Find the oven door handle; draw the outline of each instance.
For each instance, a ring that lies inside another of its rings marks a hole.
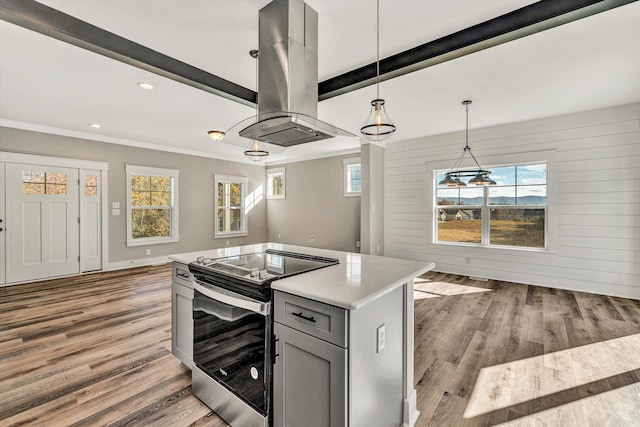
[[[256,313],[265,316],[269,315],[270,304],[261,302],[238,295],[228,295],[231,293],[218,288],[214,289],[200,285],[197,281],[194,281],[194,290],[195,290],[208,297],[217,301],[233,306],[245,309]]]

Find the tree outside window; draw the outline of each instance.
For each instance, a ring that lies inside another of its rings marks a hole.
[[[177,225],[177,189],[178,171],[172,170],[127,165],[128,195],[127,209],[128,213],[127,223],[128,233],[127,245],[131,246],[173,242],[178,241]]]
[[[272,199],[285,198],[285,168],[277,168],[273,169],[267,169],[267,198]]]

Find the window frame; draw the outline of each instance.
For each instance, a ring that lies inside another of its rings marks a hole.
[[[129,165],[125,165],[126,179],[126,208],[127,212],[126,225],[127,231],[126,246],[130,247],[159,244],[174,243],[179,241],[179,214],[178,210],[179,202],[178,192],[179,186],[179,170],[143,166]],[[150,176],[170,178],[171,186],[171,193],[169,210],[170,212],[170,236],[134,238],[132,234],[132,214],[133,210],[132,203],[132,177],[135,176]]]
[[[448,171],[453,161],[439,161],[427,164],[427,171],[430,178],[432,195],[429,199],[429,210],[432,214],[430,231],[431,229],[430,244],[442,246],[460,246],[485,250],[501,251],[503,250],[508,252],[521,251],[547,253],[555,253],[555,239],[556,225],[554,203],[555,205],[555,172],[556,150],[546,150],[537,152],[517,153],[491,156],[488,160],[484,158],[483,166],[490,171],[494,168],[514,166],[523,166],[546,163],[547,167],[546,186],[546,205],[489,205],[489,189],[494,187],[470,186],[466,188],[478,188],[483,190],[483,205],[449,205],[452,209],[462,206],[468,209],[481,209],[482,227],[481,243],[474,243],[447,241],[438,241],[438,212],[443,206],[437,204],[437,192],[438,186],[437,173]],[[544,248],[525,246],[516,246],[489,244],[490,213],[492,208],[531,209],[545,209],[544,233]],[[472,168],[472,165],[462,165],[460,169]]]
[[[362,166],[360,157],[351,158],[343,159],[343,178],[344,196],[347,197],[361,196],[361,191],[350,191],[350,187],[349,182],[350,174],[349,167],[355,165],[360,165],[361,171],[362,174]],[[362,175],[361,177],[361,190],[362,188]]]
[[[248,235],[248,221],[246,209],[246,202],[248,182],[248,178],[246,177],[218,174],[214,174],[214,210],[213,214],[214,220],[214,238],[242,237]],[[218,208],[231,209],[231,206],[224,206],[220,207],[218,204],[218,183],[241,183],[241,193],[240,195],[241,203],[240,207],[241,229],[236,231],[220,231],[218,227]]]
[[[286,199],[286,167],[281,167],[277,168],[266,169],[267,199]],[[273,194],[273,184],[272,177],[277,175],[282,175],[282,195],[277,195]]]

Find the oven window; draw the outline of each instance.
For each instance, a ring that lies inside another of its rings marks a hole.
[[[269,330],[269,318],[251,311],[220,302],[207,297],[196,291],[194,295],[194,336],[193,359],[196,365],[211,377],[221,383],[264,415],[266,413],[268,384],[270,372],[264,369],[270,366],[266,361]]]

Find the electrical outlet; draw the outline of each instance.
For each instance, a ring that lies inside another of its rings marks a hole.
[[[315,243],[316,236],[314,235],[310,235],[309,238],[309,240],[311,243]]]
[[[278,240],[282,239],[281,238],[281,234],[278,234]]]
[[[226,242],[226,246],[229,246],[230,243],[228,239]]]
[[[470,259],[469,257],[465,257],[465,264],[470,264]]]
[[[376,353],[380,353],[384,350],[386,343],[386,331],[385,324],[381,324],[377,329],[377,338],[376,349]]]
[[[377,245],[376,250],[377,248],[377,252],[380,252],[380,245]]]
[[[356,247],[359,248],[360,248],[361,244],[360,241],[357,241],[356,243]]]
[[[151,251],[150,249],[146,249],[146,255],[149,256],[151,255]]]

